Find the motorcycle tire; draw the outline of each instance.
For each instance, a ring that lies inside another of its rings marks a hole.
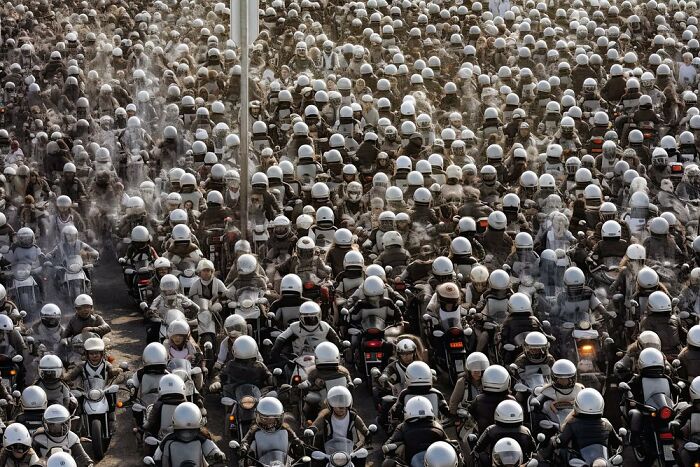
[[[95,418],[90,423],[90,430],[92,443],[93,454],[94,460],[98,461],[104,458],[106,447],[103,439],[102,438],[102,420]]]

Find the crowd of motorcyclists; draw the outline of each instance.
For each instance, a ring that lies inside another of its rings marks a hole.
[[[22,0],[0,4],[0,393],[1,467],[94,466],[108,454],[113,436],[135,436],[140,463],[168,467],[217,465],[384,466],[700,466],[700,78],[699,5],[693,0],[469,1],[367,0],[359,2],[268,0],[258,2],[260,32],[251,45],[248,70],[241,69],[241,49],[230,37],[229,3],[164,0],[152,2]],[[120,290],[144,324],[132,339],[142,344],[140,360],[115,363],[110,323],[100,314],[115,304],[95,299],[94,289],[121,269]],[[250,102],[241,102],[241,81],[248,81]],[[241,121],[246,121],[249,141],[241,141]]]

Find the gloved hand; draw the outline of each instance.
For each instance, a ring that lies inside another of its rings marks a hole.
[[[219,392],[220,391],[222,386],[220,382],[213,382],[209,387],[209,391],[213,393]]]

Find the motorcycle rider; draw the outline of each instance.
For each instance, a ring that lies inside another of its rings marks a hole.
[[[147,343],[158,341],[161,324],[165,319],[165,315],[169,309],[179,309],[184,312],[189,312],[196,315],[199,311],[199,306],[184,295],[180,293],[180,282],[174,275],[168,274],[161,279],[160,286],[160,295],[157,296],[145,312],[146,319],[150,320],[146,327],[146,333]]]
[[[5,428],[3,435],[3,448],[0,452],[0,465],[8,467],[39,467],[43,465],[36,453],[32,448],[32,439],[30,434],[26,427],[20,423],[12,423]]]
[[[135,397],[147,403],[155,399],[159,391],[159,384],[161,380],[167,373],[166,368],[168,356],[167,351],[161,343],[157,342],[147,344],[142,353],[142,360],[143,366],[132,375],[127,382],[127,387],[132,388],[135,392]],[[143,426],[143,413],[134,411],[137,426]]]
[[[700,362],[700,325],[695,325],[689,329],[686,338],[686,345],[677,356],[681,364],[677,370],[679,378],[685,381],[693,381],[696,376],[700,376],[700,369],[698,365]]]
[[[57,448],[69,452],[73,458],[80,467],[91,467],[95,464],[82,447],[79,436],[70,429],[71,416],[68,410],[61,405],[53,404],[48,407],[44,413],[42,427],[38,428],[32,438],[32,446],[34,450],[41,458],[45,459],[49,457],[52,449]]]
[[[64,332],[64,328],[61,324],[61,311],[59,307],[52,303],[47,303],[40,309],[40,320],[33,325],[29,331],[33,338],[38,342],[38,346],[43,345],[47,350],[60,353],[58,346]],[[19,319],[19,314],[16,315]]]
[[[472,352],[467,358],[464,375],[457,380],[449,401],[450,413],[455,416],[459,408],[465,408],[473,401],[476,396],[482,392],[482,379],[483,373],[489,365],[488,358],[483,353],[477,352]]]
[[[500,337],[501,346],[508,344],[512,344],[517,346],[516,340],[519,335],[524,335],[529,336],[528,332],[542,331],[542,326],[538,319],[533,314],[531,300],[528,295],[521,293],[515,293],[508,299],[508,315],[501,326]],[[517,356],[507,352],[504,361],[508,364],[515,360]]]
[[[604,402],[603,396],[594,388],[584,388],[576,395],[572,416],[569,416],[561,427],[561,432],[555,440],[555,445],[567,449],[572,449],[579,453],[589,446],[596,444],[605,446],[609,449],[616,449],[622,442],[612,425],[607,419],[603,418]]]
[[[99,314],[95,311],[92,298],[89,295],[81,294],[74,300],[75,309],[76,313],[69,321],[64,330],[62,337],[65,339],[69,339],[74,336],[84,333],[93,333],[102,337],[111,331],[111,328]]]
[[[284,349],[291,347],[292,354],[301,355],[312,353],[317,346],[324,341],[328,341],[340,347],[340,340],[335,330],[327,323],[321,320],[321,310],[319,304],[309,301],[301,304],[299,308],[299,320],[291,323],[288,326],[275,340],[271,353],[273,358],[281,356]]]
[[[402,421],[406,405],[409,401],[417,396],[423,396],[430,402],[434,413],[438,412],[445,417],[449,416],[449,407],[443,395],[438,389],[433,387],[433,374],[431,369],[425,362],[419,361],[414,361],[406,367],[406,388],[400,392],[393,406],[390,410],[390,420],[397,422]]]
[[[150,245],[151,237],[145,226],[135,226],[131,232],[130,239],[131,241],[123,257],[119,258],[119,263],[123,265],[133,265],[141,263],[151,264],[158,256],[156,250]],[[128,274],[125,267],[124,278],[130,292],[133,290],[134,273]]]
[[[482,393],[476,396],[468,408],[469,413],[476,423],[477,431],[481,433],[485,431],[488,427],[494,424],[494,416],[496,407],[505,400],[510,400],[515,401],[515,398],[509,394],[511,380],[510,375],[506,369],[499,365],[492,365],[485,369],[482,375]]]
[[[263,362],[258,360],[259,355],[258,346],[253,338],[246,335],[242,335],[235,339],[232,345],[233,358],[229,359],[221,371],[213,378],[209,388],[210,392],[215,393],[223,389],[223,393],[225,397],[236,397],[236,388],[242,384],[252,384],[262,390],[270,387],[274,385],[274,381],[272,375]]]
[[[327,407],[322,409],[310,428],[314,435],[314,446],[321,450],[329,440],[337,438],[345,438],[351,441],[354,447],[360,443],[369,444],[372,432],[352,406],[353,402],[352,393],[345,387],[339,385],[329,389],[325,400]],[[364,466],[364,458],[357,458],[353,463],[358,462],[359,467]]]
[[[671,299],[664,291],[655,291],[648,297],[647,304],[647,313],[640,323],[640,331],[653,331],[658,335],[661,341],[661,351],[670,358],[677,356],[682,346],[682,342],[685,341],[686,331],[683,327],[682,322],[677,315],[673,314]]]
[[[289,426],[283,422],[284,410],[282,403],[274,397],[264,397],[259,400],[255,410],[255,421],[241,443],[239,450],[241,456],[245,456],[250,450],[255,459],[261,459],[265,453],[274,450],[285,452],[293,458],[303,449],[303,443]]]
[[[510,438],[515,440],[527,457],[535,451],[535,442],[528,428],[523,425],[524,417],[522,407],[518,403],[511,400],[506,400],[499,403],[495,410],[494,417],[495,423],[482,432],[473,448],[473,454],[478,457],[480,465],[485,466],[489,465],[492,449],[497,442],[504,438]]]
[[[213,463],[225,462],[226,456],[216,445],[209,434],[202,426],[202,412],[198,406],[190,402],[183,402],[173,410],[172,424],[173,432],[167,435],[160,443],[153,458],[159,465],[170,467],[190,463],[206,465],[201,463],[209,461]]]
[[[67,384],[61,379],[63,375],[63,365],[60,359],[55,355],[43,355],[39,362],[38,371],[39,378],[33,385],[40,388],[45,392],[45,396],[49,404],[59,404],[72,411],[77,405],[77,401],[71,393]]]
[[[431,401],[422,395],[417,395],[408,400],[403,410],[403,422],[399,424],[381,449],[386,457],[381,467],[393,467],[400,463],[388,456],[401,447],[401,452],[397,453],[405,464],[415,464],[416,456],[426,452],[433,443],[440,441],[449,441],[449,437],[436,419]]]
[[[142,428],[145,435],[163,439],[167,434],[172,433],[172,418],[173,412],[177,406],[187,401],[186,394],[187,389],[184,382],[178,375],[170,374],[165,374],[160,379],[157,386],[157,397],[148,413],[148,418],[143,421]]]

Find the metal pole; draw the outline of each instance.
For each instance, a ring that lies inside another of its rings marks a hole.
[[[248,214],[250,178],[248,164],[249,166],[249,113],[248,109],[249,103],[249,60],[248,25],[248,0],[240,0],[240,29],[241,31],[239,44],[240,48],[241,67],[240,96],[240,156],[241,178],[242,179],[241,188],[240,204],[241,208],[241,234],[244,241],[248,236]]]

